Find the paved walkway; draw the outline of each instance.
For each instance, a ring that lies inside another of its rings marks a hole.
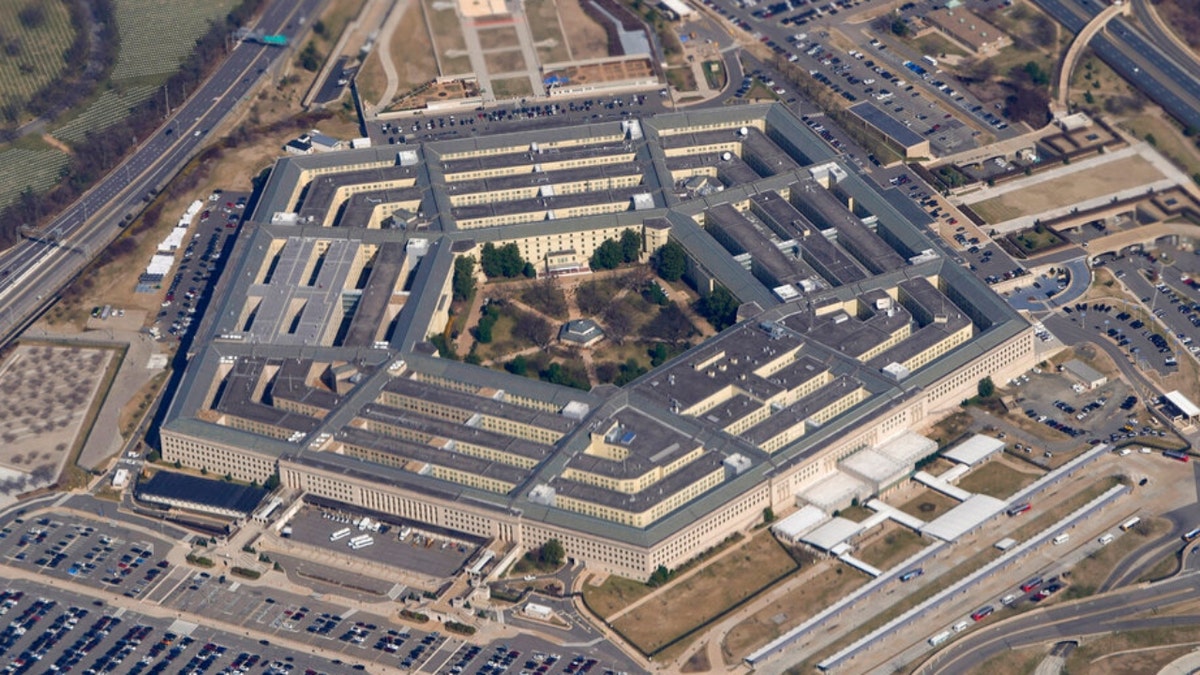
[[[386,85],[383,93],[378,101],[369,103],[377,112],[386,109],[396,95],[399,84],[398,73],[392,59],[391,41],[402,17],[408,12],[409,0],[396,0],[379,31],[379,38],[376,44],[375,49],[379,56],[386,79]]]

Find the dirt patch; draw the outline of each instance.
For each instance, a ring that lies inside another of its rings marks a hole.
[[[494,95],[497,99],[512,98],[528,96],[533,95],[533,89],[528,77],[518,77],[491,81]]]
[[[571,59],[580,61],[610,56],[607,34],[604,28],[583,11],[578,0],[555,0],[561,26],[564,31]]]
[[[1167,628],[1132,631],[1100,636],[1086,642],[1073,652],[1065,664],[1064,672],[1085,672],[1090,674],[1116,675],[1126,673],[1153,673],[1180,656],[1194,650],[1200,637],[1200,627]],[[1139,650],[1123,654],[1115,654],[1128,650]]]
[[[527,65],[521,52],[518,48],[513,50],[489,53],[485,54],[484,60],[489,73],[498,74],[514,73],[526,70]]]
[[[517,32],[515,28],[511,26],[498,26],[477,30],[478,37],[483,50],[489,50],[505,48],[515,48],[519,47]]]
[[[762,533],[690,576],[672,583],[650,599],[623,615],[613,623],[614,627],[646,653],[652,653],[744,600],[796,567],[796,563],[769,533]]]
[[[1161,178],[1160,172],[1144,158],[1135,155],[1031,185],[972,205],[973,210],[990,223],[1002,222],[1015,217],[1037,214],[1115,192],[1143,185]]]

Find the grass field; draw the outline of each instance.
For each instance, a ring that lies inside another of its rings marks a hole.
[[[423,4],[425,9],[425,18],[432,32],[434,46],[439,58],[445,58],[452,52],[463,52],[466,48],[465,39],[457,15],[451,6],[425,0]]]
[[[957,486],[970,492],[984,494],[1001,499],[1005,499],[1037,479],[1036,475],[1018,471],[1009,465],[1001,461],[992,461],[974,470],[958,481]]]
[[[494,96],[499,99],[519,97],[532,95],[533,91],[529,80],[526,76],[506,79],[496,80],[492,80],[493,90]]]
[[[652,592],[653,588],[635,580],[610,575],[601,585],[584,584],[583,594],[589,607],[601,618],[606,618]]]
[[[51,188],[59,179],[60,173],[69,160],[68,155],[53,149],[37,150],[30,150],[22,148],[13,148],[0,152],[0,208],[4,208],[15,201],[26,188],[38,192]]]
[[[195,41],[209,29],[210,22],[220,20],[236,5],[236,0],[207,0],[203,2],[180,0],[117,0],[116,4],[118,27],[121,40],[121,49],[111,77],[115,81],[152,76],[161,78],[173,73],[191,51]]]
[[[139,85],[120,93],[110,90],[104,92],[76,117],[52,132],[54,137],[69,143],[82,142],[89,132],[98,132],[121,119],[133,108],[154,94],[156,90],[155,85]]]
[[[516,29],[511,26],[500,26],[477,30],[482,50],[486,50],[519,48],[519,44]]]
[[[738,662],[752,651],[808,619],[838,599],[866,582],[864,575],[840,563],[830,562],[831,566],[825,569],[760,610],[730,630],[721,646],[726,663],[733,664]]]
[[[886,570],[910,557],[930,543],[914,532],[897,523],[889,521],[882,526],[879,533],[871,536],[859,546],[859,550],[855,554],[859,559],[881,570]]]
[[[607,42],[607,35],[603,27],[582,11],[578,0],[555,0],[555,1],[572,60],[582,60],[606,57],[610,55]]]
[[[14,112],[23,107],[35,92],[59,75],[65,66],[63,54],[73,41],[75,32],[70,22],[70,15],[66,3],[32,0],[25,2],[11,0],[0,3],[0,31],[6,50],[5,56],[0,59],[0,111],[14,105]],[[23,25],[18,15],[25,7],[37,4],[42,8],[44,18],[41,24],[31,28]],[[11,49],[17,53],[7,53]]]
[[[917,495],[905,503],[897,507],[904,512],[928,522],[945,513],[959,504],[956,500],[928,488],[923,488]]]
[[[653,652],[732,607],[796,567],[796,563],[769,533],[762,533],[685,579],[671,583],[659,594],[618,618],[612,625],[647,654]]]
[[[973,204],[971,208],[989,223],[995,223],[1021,216],[1034,215],[1158,180],[1162,178],[1162,174],[1144,158],[1134,155],[1048,180],[1034,182],[1027,187]]]
[[[513,50],[489,53],[484,56],[485,63],[489,73],[496,74],[513,73],[522,71],[527,67],[521,52],[518,48],[517,50]]]

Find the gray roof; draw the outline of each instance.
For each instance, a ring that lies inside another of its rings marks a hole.
[[[163,424],[163,430],[642,546],[662,540],[761,482],[768,475],[804,461],[846,432],[903,404],[915,392],[1014,335],[1028,324],[1010,307],[968,273],[945,258],[869,274],[841,247],[853,239],[854,256],[905,258],[927,249],[941,250],[913,222],[928,222],[892,189],[882,192],[848,170],[832,192],[821,188],[823,206],[815,211],[822,218],[832,212],[860,229],[823,232],[798,211],[787,226],[765,221],[786,217],[793,206],[768,196],[809,180],[807,165],[839,160],[829,147],[781,104],[704,109],[641,120],[646,139],[632,143],[646,191],[655,194],[657,208],[458,232],[450,218],[446,171],[473,167],[530,166],[527,156],[536,142],[547,156],[583,156],[600,147],[625,149],[621,126],[615,122],[435,142],[404,147],[418,163],[402,167],[394,148],[370,148],[278,160],[248,226],[243,229]],[[433,356],[426,339],[431,319],[450,302],[446,282],[456,256],[476,243],[598,228],[636,226],[667,229],[692,257],[689,273],[705,290],[711,281],[763,312],[621,388],[569,389]],[[836,285],[784,306],[693,220],[704,211],[751,199],[785,214],[769,218],[760,210],[740,218],[747,251],[776,246],[770,237],[796,238],[805,262],[787,261],[800,276],[815,269]],[[808,415],[844,388],[860,382],[870,397],[769,456],[748,442],[720,431],[743,410],[817,375],[835,379],[775,417]],[[325,432],[401,458],[489,475],[518,486],[506,496],[436,479],[413,469],[307,449],[307,447],[217,424],[205,409],[227,409],[310,435]],[[529,501],[527,491],[536,483],[552,484],[560,492],[639,512],[738,453],[751,459],[751,466],[646,528],[633,528]],[[899,326],[914,319],[918,325],[938,331],[945,320],[974,322],[976,337],[906,378],[902,388],[855,358]],[[641,495],[626,495],[572,482],[560,476],[570,466],[622,476],[702,446],[704,454]],[[423,233],[364,227],[374,199],[419,198],[432,223]],[[623,467],[587,454],[591,433],[622,421],[639,430]],[[725,191],[688,200],[674,193],[669,169],[712,165],[729,182]],[[415,188],[368,190],[350,199],[336,219],[337,228],[322,227],[336,187],[379,178],[414,176]],[[712,153],[666,159],[663,148],[738,136],[742,124],[750,129],[742,141],[743,156],[727,162]],[[478,426],[481,414],[528,423],[563,435],[553,448]],[[379,394],[401,390],[460,411],[448,419],[382,405]],[[696,417],[674,415],[672,405],[690,406],[735,376],[741,393]],[[447,449],[460,443],[509,452],[536,464],[529,471]],[[835,302],[858,301],[861,310],[842,324],[814,312]],[[754,374],[752,365],[781,350],[797,351],[767,376]],[[891,314],[873,307],[883,290],[901,286],[904,297]],[[402,440],[353,427],[370,420],[426,441]],[[293,225],[270,224],[273,213],[302,208],[314,218]],[[273,401],[309,404],[325,414],[319,419],[278,410]],[[620,163],[585,174],[576,170],[553,172],[555,179],[621,173],[630,167]],[[528,177],[459,183],[458,190],[528,183]],[[344,335],[334,329],[319,341],[302,338],[324,328],[319,317],[346,321]],[[369,272],[351,275],[351,261],[375,246]],[[404,249],[414,236],[429,239],[428,252],[418,260]],[[502,149],[493,159],[446,159],[452,153]],[[255,283],[272,264],[267,252],[285,244],[269,283]],[[259,311],[245,332],[247,297],[263,297]],[[557,141],[584,141],[593,148],[562,148],[557,153],[544,149]],[[724,368],[691,366],[725,350]],[[662,135],[687,125],[710,125],[711,129],[682,135]],[[334,170],[303,185],[302,172]],[[390,325],[388,307],[402,299],[405,305]],[[941,289],[911,280],[937,275]],[[581,204],[612,197],[604,192],[581,197]],[[584,419],[560,414],[571,403]],[[850,214],[841,203],[852,197],[856,214]],[[867,227],[857,214],[870,214],[875,219]],[[399,377],[387,368],[403,361]],[[375,337],[388,341],[387,348],[375,348]]]
[[[881,110],[869,101],[863,101],[849,108],[850,111],[893,140],[902,147],[910,148],[919,144],[926,140],[922,136]]]

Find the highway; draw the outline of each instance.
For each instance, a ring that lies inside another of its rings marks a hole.
[[[208,134],[245,98],[260,78],[287,50],[250,43],[237,43],[213,73],[171,118],[140,144],[129,157],[32,238],[24,240],[0,255],[0,343],[5,342],[51,301],[55,294],[119,233],[125,215],[135,212],[145,197],[164,186],[187,161],[212,140]],[[293,37],[301,31],[300,21],[313,18],[325,0],[303,0],[296,2],[268,0],[256,25],[270,34],[284,34]]]
[[[1105,30],[1098,33],[1090,43],[1091,49],[1123,78],[1165,109],[1185,125],[1200,128],[1200,83],[1195,72],[1190,72],[1165,54],[1157,44],[1151,42],[1130,26],[1125,19],[1118,17],[1111,20]],[[1103,6],[1096,0],[1033,0],[1036,5],[1073,33],[1079,33],[1089,20],[1100,12]]]
[[[915,672],[925,675],[976,672],[982,664],[1007,651],[1036,645],[1083,638],[1092,635],[1160,627],[1200,625],[1200,616],[1190,615],[1154,616],[1158,607],[1200,597],[1200,575],[1190,572],[1171,579],[1031,611],[969,634],[933,657]]]

